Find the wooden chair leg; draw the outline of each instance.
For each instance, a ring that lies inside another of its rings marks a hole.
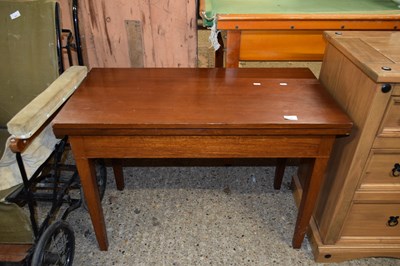
[[[112,162],[113,169],[115,178],[116,186],[118,190],[122,191],[124,188],[124,180],[123,173],[122,160],[117,159],[113,159]]]
[[[277,161],[276,169],[275,170],[274,185],[274,189],[279,190],[281,187],[282,182],[284,173],[287,160],[286,158],[278,158]]]

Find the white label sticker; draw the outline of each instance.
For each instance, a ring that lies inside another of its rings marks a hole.
[[[10,13],[10,18],[13,20],[21,16],[20,12],[18,10],[16,11],[11,14]]]
[[[297,121],[298,119],[299,118],[295,115],[285,115],[284,118],[286,120]]]
[[[253,85],[256,86],[261,86],[261,83],[258,82],[254,82]]]
[[[287,86],[288,84],[289,83],[281,82],[280,85],[283,86]]]

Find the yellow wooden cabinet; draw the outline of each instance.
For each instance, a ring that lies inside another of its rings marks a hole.
[[[375,256],[395,257],[400,258],[400,61],[400,32],[358,32],[345,31],[341,32],[325,32],[327,45],[320,75],[320,81],[348,114],[354,122],[353,131],[349,137],[338,138],[334,147],[323,187],[319,196],[318,205],[312,218],[309,233],[316,261],[322,262],[334,262],[357,258]],[[302,181],[295,178],[296,195],[300,195]]]

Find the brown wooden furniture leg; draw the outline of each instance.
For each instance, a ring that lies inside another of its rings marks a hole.
[[[279,158],[278,157],[275,171],[274,184],[274,189],[279,190],[281,187],[282,182],[284,173],[287,160],[286,158]]]
[[[215,50],[215,67],[219,68],[223,68],[224,66],[224,49],[225,49],[223,40],[222,35],[223,34],[219,33],[217,39],[218,37],[218,41],[221,46],[216,52]]]
[[[321,185],[323,180],[326,167],[327,166],[328,158],[318,158],[314,159],[303,159],[300,166],[299,174],[304,174],[309,173],[305,180],[301,201],[299,206],[297,219],[293,238],[292,243],[293,248],[300,249],[303,241],[315,206],[319,191]],[[305,168],[309,170],[309,171],[303,169]]]
[[[228,30],[227,33],[226,62],[225,67],[228,68],[237,68],[239,65],[240,50],[240,46],[241,32],[237,30]]]
[[[112,164],[115,180],[117,189],[121,191],[124,189],[124,180],[123,173],[122,160],[118,159],[114,159],[112,160]]]
[[[105,222],[98,189],[95,170],[94,161],[89,159],[84,156],[85,152],[84,142],[82,138],[72,138],[71,136],[70,141],[73,148],[72,149],[76,163],[77,168],[80,176],[81,183],[84,193],[85,198],[96,236],[97,242],[98,240],[100,250],[106,251],[108,248],[108,242]]]

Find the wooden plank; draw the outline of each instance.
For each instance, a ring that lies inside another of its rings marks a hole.
[[[125,23],[128,39],[129,52],[130,64],[131,67],[144,67],[144,60],[143,41],[142,26],[140,21],[136,20],[126,20]]]

